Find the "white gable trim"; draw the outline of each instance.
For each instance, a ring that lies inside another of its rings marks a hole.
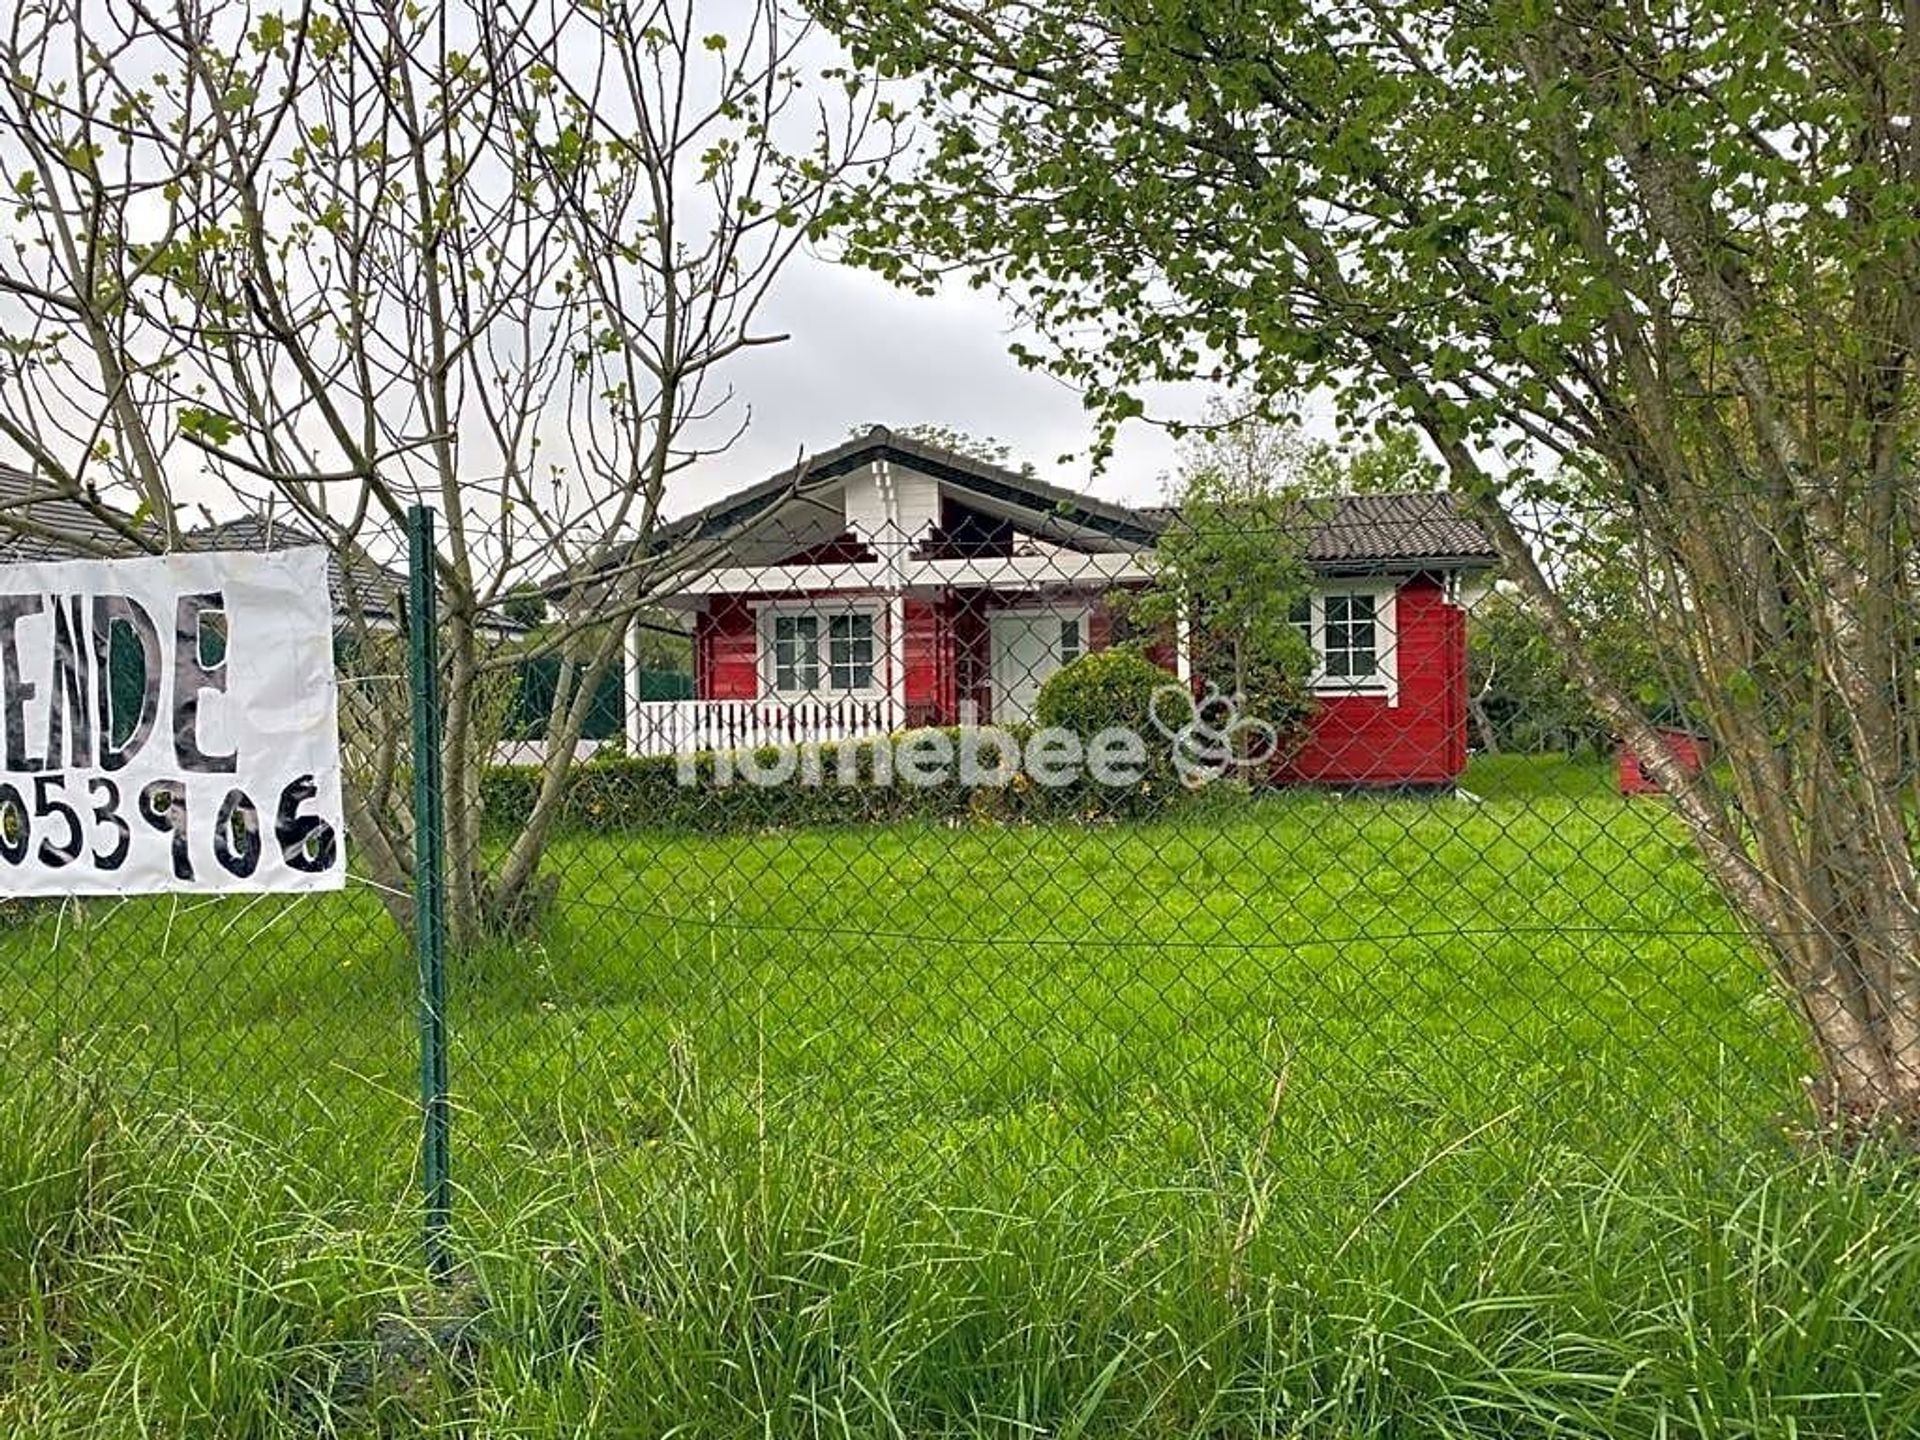
[[[939,523],[941,503],[939,482],[931,476],[879,457],[864,468],[848,472],[841,485],[843,516],[847,530],[879,553],[907,550],[925,538]]]

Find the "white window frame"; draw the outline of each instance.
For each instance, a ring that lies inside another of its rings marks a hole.
[[[775,700],[823,700],[847,698],[874,699],[888,695],[885,673],[889,660],[883,602],[875,597],[844,601],[816,600],[762,604],[756,610],[759,685],[762,697]],[[816,652],[821,680],[815,688],[786,690],[776,688],[775,622],[778,617],[815,617],[820,621]],[[869,686],[842,690],[831,685],[831,620],[851,615],[864,615],[872,621],[873,659]]]
[[[1063,659],[1063,665],[1083,657],[1092,652],[1091,639],[1092,606],[1055,605],[1051,607],[1055,619],[1063,631],[1066,624],[1072,622],[1078,629],[1077,651],[1071,659]]]
[[[1316,694],[1372,696],[1383,697],[1390,708],[1399,702],[1397,602],[1399,587],[1398,580],[1357,578],[1349,581],[1330,581],[1314,589],[1309,598],[1309,641],[1313,654],[1313,668],[1309,676],[1309,686]],[[1373,630],[1375,669],[1373,675],[1357,677],[1327,675],[1325,669],[1326,599],[1335,596],[1368,595],[1374,600]]]

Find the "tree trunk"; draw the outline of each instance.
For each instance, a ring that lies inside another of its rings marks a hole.
[[[1795,822],[1778,798],[1771,748],[1737,745],[1732,757],[1737,791],[1748,798],[1744,814],[1730,813],[1708,777],[1686,767],[1640,710],[1592,660],[1577,627],[1535,563],[1531,549],[1483,486],[1474,484],[1477,507],[1527,605],[1566,657],[1570,669],[1603,718],[1630,746],[1670,798],[1702,854],[1708,876],[1757,941],[1780,987],[1799,1013],[1821,1066],[1809,1090],[1822,1126],[1848,1140],[1885,1132],[1920,1145],[1920,1043],[1912,1038],[1920,1018],[1920,995],[1912,981],[1911,927],[1905,906],[1912,861],[1902,813],[1860,792],[1886,780],[1884,765],[1860,764],[1837,747],[1851,774],[1816,787],[1816,808]],[[1856,741],[1866,733],[1859,716],[1840,724]],[[1832,758],[1835,748],[1824,741],[1812,745],[1814,757]],[[1736,728],[1736,743],[1752,737],[1752,724]],[[1471,458],[1458,451],[1454,459],[1471,468]]]
[[[1468,703],[1469,715],[1483,752],[1489,755],[1498,755],[1501,749],[1496,729],[1486,709],[1485,701],[1487,687],[1483,686],[1480,690],[1471,694]]]

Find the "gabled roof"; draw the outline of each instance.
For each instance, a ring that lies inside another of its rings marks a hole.
[[[139,547],[91,506],[55,492],[46,479],[0,464],[0,563],[64,560],[94,555],[139,553]],[[119,520],[127,530],[139,530],[132,516],[104,504],[100,508]],[[13,519],[31,527],[25,532],[6,523]]]
[[[0,464],[0,564],[149,554],[89,506],[50,491],[44,480]],[[328,547],[329,588],[337,615],[346,615],[351,604],[363,619],[380,624],[398,624],[408,588],[407,575],[399,569],[379,564],[356,545],[345,554],[338,548]],[[184,531],[181,543],[189,550],[265,551],[325,544],[306,526],[258,514],[249,514]],[[497,635],[523,634],[528,627],[503,615],[488,614],[481,627]],[[5,524],[8,516],[19,516],[49,534],[24,533]],[[128,529],[141,530],[132,516],[103,506]]]
[[[1331,569],[1354,563],[1425,563],[1493,565],[1499,555],[1479,524],[1465,513],[1458,497],[1442,492],[1337,496],[1308,543],[1308,560]]]
[[[378,563],[356,544],[345,546],[329,545],[328,565],[329,585],[337,617],[399,626],[409,590],[409,576],[399,568]],[[195,550],[263,551],[327,544],[300,522],[254,513],[200,527],[183,535],[184,544]],[[524,634],[531,627],[491,610],[477,621],[479,629],[498,638]]]
[[[1032,476],[877,427],[711,505],[656,528],[647,548],[655,554],[673,546],[721,541],[770,515],[783,504],[800,501],[877,460],[898,462],[938,480],[947,489],[1027,512],[1038,532],[1068,532],[1096,538],[1103,548],[1139,549],[1150,548],[1160,527],[1137,510],[1044,482]],[[1066,540],[1063,533],[1048,537]]]
[[[0,465],[0,562],[86,558],[98,555],[130,555],[147,553],[89,506],[52,492],[44,480],[13,468]],[[269,550],[324,543],[305,528],[251,514],[185,531],[181,537],[184,547],[193,550]],[[352,575],[370,613],[392,614],[394,597],[405,593],[406,577],[358,553],[344,568],[337,553],[329,558],[329,580],[336,598],[346,592],[345,580]],[[5,523],[8,516],[18,516],[59,537],[14,531]],[[148,530],[159,540],[157,528],[137,524],[131,515],[103,506],[128,530]]]
[[[1361,573],[1374,570],[1433,568],[1478,569],[1497,564],[1499,556],[1479,524],[1467,515],[1457,497],[1441,491],[1334,496],[1304,501],[1302,523],[1313,526],[1306,548],[1306,560],[1317,569],[1329,573]],[[1153,507],[1145,511],[1162,530],[1179,522],[1176,507]]]
[[[1033,532],[1072,548],[1130,550],[1150,548],[1177,519],[1176,508],[1130,507],[1059,487],[1026,474],[877,427],[735,494],[657,529],[646,547],[653,556],[679,546],[723,544],[790,505],[801,505],[851,472],[883,458],[932,476],[951,492],[1031,516]],[[1497,554],[1480,526],[1465,514],[1456,498],[1443,492],[1336,496],[1308,502],[1300,524],[1312,527],[1306,559],[1326,574],[1425,568],[1480,569],[1497,564]]]

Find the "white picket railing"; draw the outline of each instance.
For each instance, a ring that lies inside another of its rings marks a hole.
[[[889,697],[789,699],[641,701],[629,721],[629,747],[634,755],[667,755],[850,740],[888,734],[903,723]]]

